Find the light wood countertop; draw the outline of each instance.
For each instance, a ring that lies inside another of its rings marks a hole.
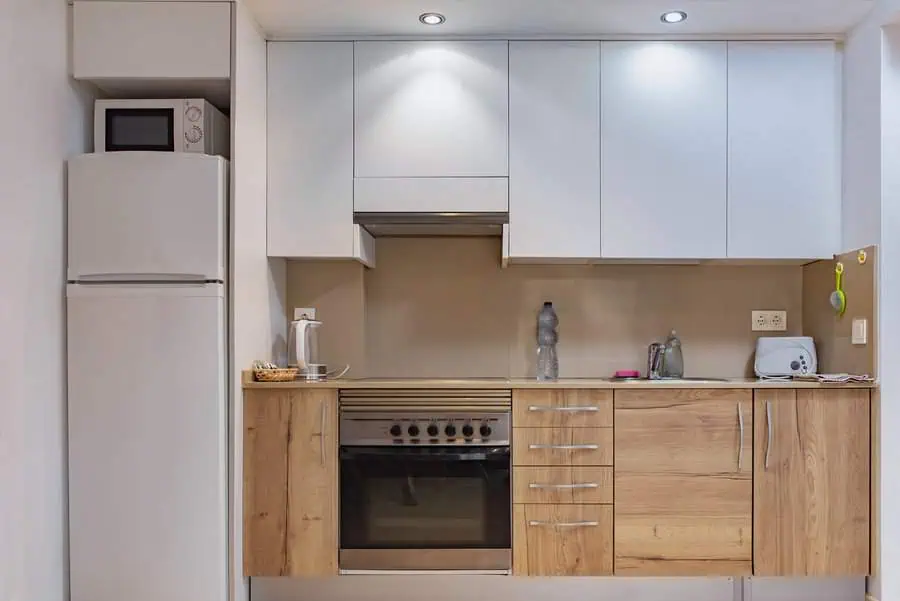
[[[257,382],[252,380],[252,372],[244,371],[243,376],[243,388],[248,389],[270,388],[277,389],[430,389],[531,389],[547,388],[552,389],[672,389],[677,388],[700,389],[815,388],[874,388],[878,383],[823,384],[815,382],[795,381],[763,381],[755,379],[697,380],[675,380],[657,381],[637,380],[615,381],[603,378],[561,379],[554,382],[541,382],[531,379],[480,378],[466,379],[394,379],[384,378],[342,379],[319,382],[294,381],[290,382]]]

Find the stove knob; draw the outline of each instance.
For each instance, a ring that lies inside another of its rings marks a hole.
[[[413,437],[417,437],[419,434],[419,430],[418,426],[414,425],[410,425],[408,429],[408,432],[409,436]]]
[[[402,429],[400,425],[396,424],[392,426],[391,427],[389,431],[392,436],[396,438],[401,436],[402,434]]]
[[[439,430],[438,426],[436,424],[432,424],[427,427],[427,432],[429,436],[434,437],[438,436]]]
[[[467,438],[471,438],[474,433],[474,429],[471,424],[467,424],[463,426],[462,431],[463,436]]]
[[[446,426],[445,431],[446,436],[450,437],[452,438],[456,436],[456,428],[455,426],[451,424]]]
[[[492,431],[491,427],[486,424],[483,424],[480,428],[479,432],[482,438],[486,438],[490,436],[492,432]]]

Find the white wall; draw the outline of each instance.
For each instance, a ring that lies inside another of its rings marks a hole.
[[[67,599],[66,498],[64,279],[64,159],[87,149],[92,95],[89,89],[75,86],[67,76],[67,6],[63,0],[1,0],[0,5],[0,139],[0,381],[4,382],[0,402],[0,575],[0,599],[20,601],[62,601]]]
[[[866,20],[853,30],[847,40],[844,67],[844,155],[843,246],[845,250],[880,242],[879,314],[881,420],[880,425],[880,491],[876,490],[879,513],[878,537],[880,542],[876,564],[881,568],[869,585],[870,592],[881,601],[900,601],[900,573],[895,569],[900,563],[900,470],[900,440],[896,435],[900,425],[900,373],[891,368],[900,358],[900,316],[895,309],[900,303],[900,245],[897,233],[900,229],[900,140],[900,28],[889,25],[900,17],[900,0],[879,0]]]
[[[232,275],[231,280],[233,361],[232,428],[231,555],[233,600],[239,601],[247,596],[246,584],[242,576],[242,435],[243,431],[240,374],[255,359],[266,359],[283,352],[286,328],[284,302],[286,270],[284,260],[269,260],[266,256],[266,182],[267,176],[266,145],[266,96],[267,72],[266,43],[264,37],[243,1],[235,3],[234,16],[232,94],[231,122],[233,126],[232,147]]]
[[[882,119],[881,236],[880,307],[881,364],[890,367],[900,358],[900,314],[896,309],[900,304],[900,177],[900,76],[900,26],[894,25],[883,29],[882,82]],[[900,484],[900,440],[896,435],[900,422],[900,373],[893,369],[881,369],[881,472],[880,476],[881,528],[881,566],[879,598],[883,601],[900,600],[900,574],[895,568],[900,565]]]

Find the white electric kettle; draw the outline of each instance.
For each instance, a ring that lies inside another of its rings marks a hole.
[[[322,322],[313,320],[304,315],[300,318],[291,322],[289,336],[289,359],[288,363],[290,367],[297,367],[301,378],[309,380],[318,380],[325,379],[327,374],[326,365],[321,362],[319,351],[318,336]]]

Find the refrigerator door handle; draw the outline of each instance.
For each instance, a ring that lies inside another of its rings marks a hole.
[[[121,282],[164,282],[168,281],[180,283],[199,282],[206,282],[211,281],[207,275],[201,274],[167,273],[91,273],[77,276],[72,280],[81,283],[98,283]]]

